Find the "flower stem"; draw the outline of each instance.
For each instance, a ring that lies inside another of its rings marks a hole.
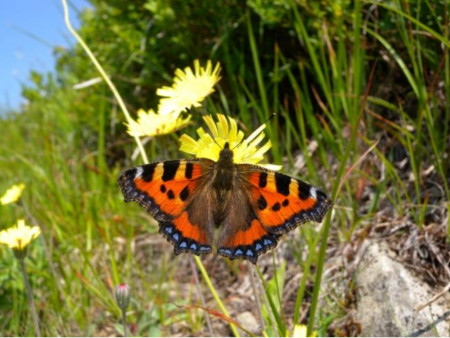
[[[23,277],[25,286],[27,291],[27,295],[31,310],[35,329],[35,333],[37,337],[40,337],[41,335],[38,318],[33,298],[31,288],[28,277],[25,267],[24,260],[23,258],[19,258],[20,267],[22,272]]]
[[[69,13],[67,4],[67,0],[61,0],[63,5],[65,22],[68,29],[78,42],[85,51],[101,75],[104,80],[107,84],[112,92],[125,116],[128,123],[132,123],[132,119],[129,113],[123,100],[115,86],[106,73],[103,68],[87,45],[72,26],[69,17]],[[138,136],[133,136],[135,140],[139,150],[144,162],[147,163],[149,162],[144,149],[141,141]]]
[[[127,331],[126,316],[126,310],[124,310],[126,309],[122,310],[122,317],[123,331],[123,335],[124,337],[128,337]]]
[[[206,303],[203,296],[201,289],[198,275],[194,261],[191,254],[189,258],[190,263],[194,278],[197,290],[197,292],[203,308],[206,308]],[[204,311],[206,321],[210,336],[214,336],[214,334],[209,316],[208,312]]]
[[[217,303],[222,312],[225,316],[230,317],[227,310],[226,309],[216,291],[203,264],[198,256],[193,256],[197,265],[198,266],[203,277],[210,291]],[[230,324],[229,324],[232,331],[235,337],[240,337],[240,336],[235,326],[231,323]]]
[[[255,302],[258,314],[259,328],[259,332],[264,332],[265,328],[264,322],[262,314],[262,307],[260,299],[260,294],[258,289],[258,285],[256,283],[255,274],[259,279],[255,266],[249,262],[247,262],[247,265],[249,269],[250,280],[252,287],[255,299]],[[267,309],[269,311],[270,308],[268,306]]]

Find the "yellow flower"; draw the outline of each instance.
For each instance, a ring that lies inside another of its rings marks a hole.
[[[181,117],[179,113],[173,113],[164,115],[155,113],[151,108],[148,113],[141,109],[138,112],[138,118],[137,122],[133,120],[130,124],[126,124],[128,128],[127,132],[132,136],[150,136],[150,137],[154,136],[167,134],[175,131],[187,125],[191,119],[190,115],[185,118]]]
[[[36,226],[30,227],[26,225],[24,219],[19,219],[17,225],[5,230],[0,232],[0,243],[4,244],[15,250],[23,251],[33,239],[37,237],[41,233],[40,228]]]
[[[295,337],[300,338],[307,337],[307,328],[305,325],[301,325],[296,324],[294,327],[293,337]],[[311,337],[315,337],[317,336],[317,332],[313,331]]]
[[[19,185],[14,185],[10,187],[0,199],[0,204],[5,205],[11,203],[17,202],[21,196],[23,191],[25,187],[25,184],[17,184]]]
[[[244,139],[244,133],[238,129],[236,121],[231,118],[227,118],[221,114],[217,114],[218,120],[216,123],[211,116],[204,116],[203,118],[208,127],[210,133],[208,133],[201,127],[196,130],[200,138],[197,141],[184,133],[180,138],[181,145],[180,150],[187,153],[195,155],[197,157],[210,159],[214,161],[218,161],[220,152],[224,147],[225,143],[229,143],[230,148],[233,152],[233,159],[234,163],[243,163],[256,164],[264,159],[264,154],[270,149],[271,145],[270,139],[262,147],[258,149],[258,144],[260,144],[266,135],[262,132],[266,124],[262,125],[249,136],[248,138]],[[281,166],[266,164],[261,166],[274,170],[279,170]]]
[[[158,109],[158,112],[163,115],[170,113],[178,113],[192,106],[199,107],[205,98],[214,91],[213,87],[220,79],[219,75],[220,69],[220,64],[218,63],[213,70],[212,62],[208,60],[206,68],[200,67],[199,60],[194,60],[194,72],[190,67],[186,67],[184,71],[178,68],[175,72],[175,76],[172,87],[165,86],[157,90],[157,95],[164,97],[160,101]]]

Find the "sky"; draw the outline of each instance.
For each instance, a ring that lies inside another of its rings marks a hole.
[[[2,0],[0,5],[0,112],[9,109],[19,108],[24,101],[21,95],[21,84],[29,82],[30,70],[36,70],[40,72],[53,71],[55,63],[52,52],[55,46],[63,46],[68,47],[74,45],[75,41],[68,31],[64,22],[62,5],[60,0]],[[81,10],[90,4],[85,0],[69,0],[70,19],[75,28],[79,27],[76,10]]]

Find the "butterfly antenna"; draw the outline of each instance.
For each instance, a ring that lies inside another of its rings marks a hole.
[[[265,124],[271,120],[276,116],[276,113],[272,113],[266,120],[264,123]]]
[[[234,150],[236,148],[245,141],[245,136],[239,143],[234,146],[231,150]]]
[[[220,147],[220,145],[215,139],[212,135],[210,135],[215,143],[219,146],[219,148],[223,149],[221,145]]]
[[[213,135],[209,134],[214,142],[219,146],[219,148],[223,149],[221,145],[216,141]],[[185,109],[190,115],[191,113],[191,109],[189,107],[185,107]]]

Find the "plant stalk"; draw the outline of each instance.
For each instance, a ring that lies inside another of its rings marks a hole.
[[[218,305],[222,312],[225,316],[230,317],[228,313],[212,283],[206,270],[199,257],[198,256],[194,256],[194,258],[206,283]],[[240,336],[235,326],[231,323],[230,324],[230,328],[232,331],[235,337],[240,337]]]
[[[25,287],[27,291],[27,295],[32,314],[33,322],[35,330],[35,332],[37,337],[41,337],[41,333],[37,314],[35,304],[33,299],[31,287],[30,285],[28,276],[26,271],[24,262],[24,258],[19,258],[20,268],[23,276]]]
[[[196,266],[193,259],[191,254],[189,258],[190,263],[195,282],[198,295],[201,302],[203,308],[206,308],[206,303],[202,293],[199,280],[198,273],[196,269]],[[211,337],[215,335],[214,334],[208,312],[204,311],[206,323],[208,328],[209,333]]]
[[[127,331],[126,316],[126,310],[122,310],[122,317],[123,331],[123,335],[124,337],[128,337]]]
[[[256,268],[254,265],[249,262],[247,262],[247,263],[249,270],[250,280],[252,287],[255,299],[255,303],[257,310],[258,314],[258,318],[260,329],[259,331],[262,332],[266,329],[265,328],[262,312],[262,307],[260,298],[260,294],[258,291],[258,286],[256,282],[255,274],[259,277],[257,273]],[[269,311],[270,308],[268,306],[267,309]]]
[[[94,55],[90,49],[84,41],[78,34],[71,24],[69,16],[68,6],[66,0],[61,0],[63,5],[65,22],[68,29],[85,51],[101,75],[104,80],[107,84],[112,92],[125,116],[128,123],[132,123],[132,119],[128,111],[124,102],[115,86],[106,73],[103,68]],[[141,141],[138,136],[133,136],[143,160],[146,164],[149,162]]]

